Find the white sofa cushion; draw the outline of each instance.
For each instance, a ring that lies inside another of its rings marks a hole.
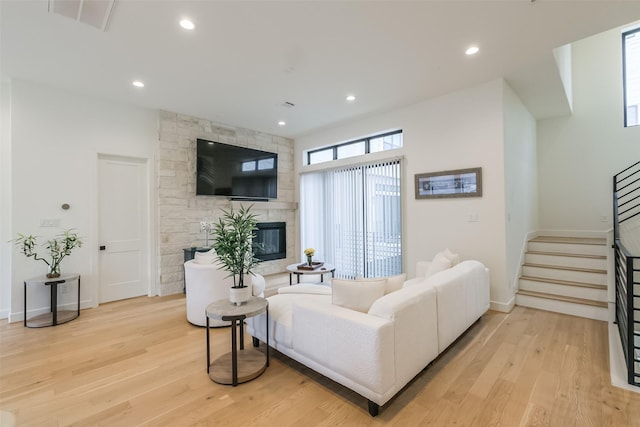
[[[384,295],[387,282],[387,278],[381,279],[366,279],[356,280],[332,279],[332,304],[340,306],[365,313],[368,311],[371,306],[376,300]]]
[[[423,283],[425,283],[426,279],[423,277],[415,277],[417,278],[410,279],[405,281],[402,287],[405,288],[414,286],[419,285]]]
[[[277,289],[278,294],[306,294],[329,295],[332,293],[330,286],[315,284],[295,284],[297,285],[285,286],[281,287]]]
[[[439,352],[444,351],[464,331],[488,309],[489,280],[486,268],[479,261],[464,261],[452,268],[426,279],[426,285],[435,287],[437,295],[437,310],[438,340]]]
[[[433,286],[421,285],[423,286],[411,286],[400,291],[388,294],[377,300],[371,307],[368,314],[372,316],[384,318],[393,322],[395,342],[395,351],[396,381],[401,384],[405,384],[438,355],[437,312],[436,292]]]
[[[396,382],[395,378],[396,372],[394,366],[395,341],[392,321],[362,313],[332,304],[327,305],[307,299],[303,301],[296,300],[293,306],[293,347],[295,352],[306,359],[309,366],[332,379],[346,384],[354,390],[375,401],[386,401],[389,397],[385,393],[391,389]]]
[[[327,305],[331,305],[331,298],[329,295],[279,294],[268,297],[269,305],[269,328],[270,334],[269,338],[271,346],[277,349],[288,348],[293,348],[292,335],[292,307],[295,302],[300,302],[309,301],[316,304]],[[266,316],[263,315],[251,317],[246,319],[248,333],[254,337],[258,337],[264,341],[265,324]]]
[[[197,264],[211,264],[215,262],[217,258],[214,248],[210,250],[205,252],[195,252],[194,257],[194,262]]]

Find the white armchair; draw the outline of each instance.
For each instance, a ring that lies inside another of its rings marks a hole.
[[[198,326],[206,326],[206,317],[205,312],[207,305],[214,301],[229,298],[229,289],[233,284],[233,278],[227,277],[228,272],[219,268],[218,263],[206,264],[198,264],[193,259],[184,263],[185,275],[186,304],[187,320],[191,323]],[[253,276],[249,276],[244,279],[252,288],[252,294],[255,296],[263,296],[265,285],[265,281],[262,275],[256,274]],[[212,319],[210,319],[210,326],[216,327],[229,325],[231,323]]]

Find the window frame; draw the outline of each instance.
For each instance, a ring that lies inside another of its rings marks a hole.
[[[365,146],[364,155],[371,153],[370,148],[370,140],[374,139],[383,138],[389,136],[403,133],[402,129],[391,131],[380,134],[372,135],[367,137],[355,139],[337,144],[309,150],[306,153],[306,165],[313,165],[322,163],[326,162],[312,163],[311,158],[312,154],[319,152],[325,151],[332,150],[333,157],[331,161],[339,160],[338,155],[338,148],[344,146],[353,144],[361,142],[364,142]]]
[[[631,125],[628,124],[628,116],[627,112],[628,108],[627,97],[627,70],[626,39],[628,35],[636,33],[639,38],[640,36],[640,26],[633,28],[623,32],[621,37],[622,45],[622,53],[623,91],[623,105],[624,123],[624,127],[631,127],[640,126],[640,119],[637,124]]]

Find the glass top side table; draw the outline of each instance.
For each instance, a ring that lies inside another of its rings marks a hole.
[[[24,281],[24,327],[41,327],[54,326],[76,319],[80,314],[80,275],[75,273],[67,273],[55,278],[48,278],[44,275],[29,279]],[[27,318],[27,286],[42,285],[50,287],[50,312]],[[77,310],[58,310],[58,285],[67,283],[77,281]]]

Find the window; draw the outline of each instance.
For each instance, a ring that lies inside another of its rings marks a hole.
[[[395,159],[362,165],[352,166],[310,173],[301,175],[300,192],[300,210],[301,248],[313,247],[316,251],[316,257],[336,267],[335,277],[353,279],[357,277],[382,277],[402,273],[402,261],[401,180],[401,160]]]
[[[345,144],[337,146],[337,158],[340,159],[352,157],[360,155],[365,154],[365,142],[363,141],[353,143]]]
[[[640,125],[640,28],[636,28],[622,34],[623,46],[623,72],[624,94],[624,105],[625,127]]]
[[[403,147],[402,138],[402,130],[382,134],[330,146],[307,151],[307,164],[310,165],[372,153],[399,148]]]

